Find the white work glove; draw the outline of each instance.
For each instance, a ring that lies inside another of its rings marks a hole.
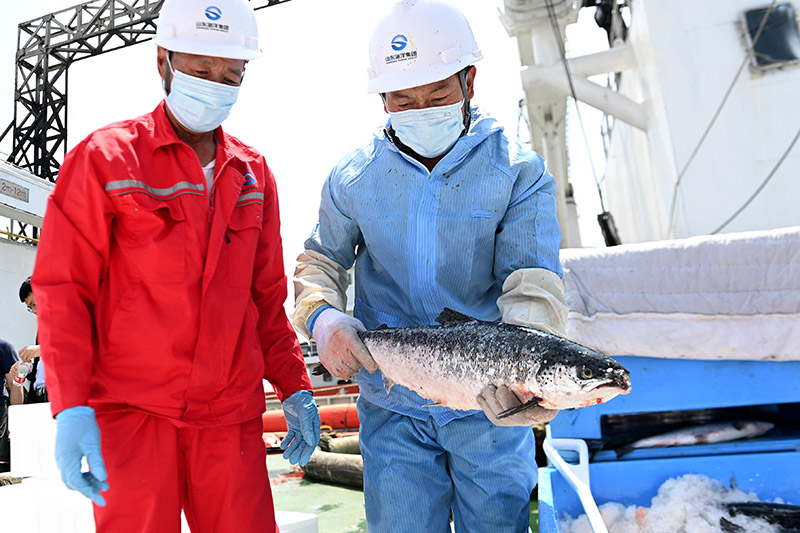
[[[502,322],[530,327],[561,336],[565,336],[568,312],[568,307],[564,292],[564,284],[557,274],[543,268],[527,268],[512,272],[505,281],[502,288],[502,295],[497,299],[497,304],[502,316]]]
[[[537,405],[531,406],[515,414],[502,418],[498,418],[499,414],[508,409],[525,404],[530,399],[519,395],[505,385],[497,386],[490,384],[485,387],[476,398],[478,403],[491,422],[498,426],[530,426],[534,424],[550,422],[558,414],[558,410],[545,409]]]
[[[333,308],[328,308],[320,313],[313,325],[312,336],[317,345],[317,349],[322,365],[334,376],[339,379],[348,380],[357,374],[361,368],[366,368],[371,374],[377,370],[378,366],[359,337],[357,333],[366,329],[361,321]]]

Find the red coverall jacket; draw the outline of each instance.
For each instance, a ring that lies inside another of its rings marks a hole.
[[[270,381],[281,400],[299,390],[312,389],[297,339],[283,308],[288,289],[283,264],[276,183],[262,155],[217,128],[215,134],[218,142],[213,190],[209,199],[205,177],[195,152],[178,138],[169,122],[162,102],[152,113],[97,130],[67,154],[47,206],[32,280],[39,311],[39,332],[53,414],[74,406],[89,405],[98,409],[135,408],[200,427],[234,424],[255,418],[265,410],[262,377]]]

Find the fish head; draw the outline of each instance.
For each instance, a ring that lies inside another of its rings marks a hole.
[[[540,406],[552,409],[566,409],[590,406],[606,402],[620,394],[628,394],[630,390],[630,372],[615,360],[598,352],[576,344],[578,348],[565,353],[552,354],[544,357],[536,374],[536,380],[542,399]]]

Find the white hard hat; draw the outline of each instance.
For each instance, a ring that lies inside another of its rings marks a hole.
[[[436,0],[403,0],[396,3],[387,15],[378,24],[371,38],[369,49],[370,60],[368,88],[369,93],[385,93],[419,86],[445,79],[480,60],[482,56],[468,22],[462,13],[450,4]]]
[[[156,44],[170,51],[227,58],[248,60],[256,58],[261,55],[258,45],[258,32],[255,14],[247,0],[164,0],[159,18],[155,41]]]

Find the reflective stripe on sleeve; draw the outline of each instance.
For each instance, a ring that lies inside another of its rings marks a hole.
[[[236,205],[237,207],[250,204],[257,203],[263,204],[264,196],[263,192],[250,192],[252,193],[242,194],[238,199]]]

